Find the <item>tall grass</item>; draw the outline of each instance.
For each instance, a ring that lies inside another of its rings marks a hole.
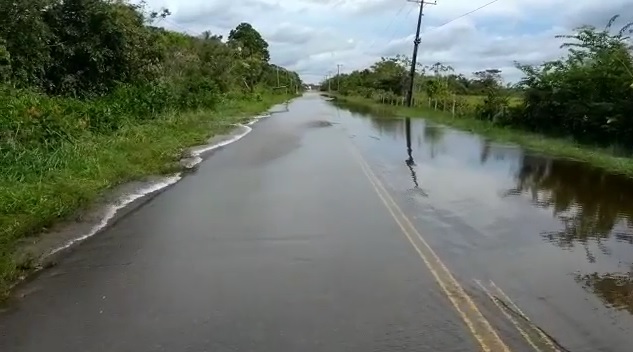
[[[105,190],[125,182],[142,178],[147,175],[174,172],[181,150],[185,147],[201,143],[211,135],[225,131],[245,116],[263,111],[273,104],[289,98],[282,95],[263,94],[258,98],[243,96],[226,97],[213,92],[201,90],[199,94],[178,94],[177,90],[159,86],[141,87],[124,86],[112,95],[88,101],[46,96],[31,92],[1,88],[0,98],[0,296],[19,277],[30,270],[29,263],[14,256],[22,240],[35,235],[94,201]],[[179,110],[191,112],[175,113]]]

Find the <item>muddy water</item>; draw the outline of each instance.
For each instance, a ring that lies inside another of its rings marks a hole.
[[[546,331],[558,337],[570,351],[628,351],[632,345],[633,319],[633,180],[592,167],[584,163],[536,154],[516,146],[495,143],[483,137],[427,122],[423,119],[402,119],[381,115],[363,108],[331,102],[336,109],[334,121],[338,121],[384,181],[397,196],[417,225],[431,240],[433,246],[463,281],[478,280],[493,280],[511,294],[527,314]]]

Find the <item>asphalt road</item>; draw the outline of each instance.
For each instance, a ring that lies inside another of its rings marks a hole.
[[[471,245],[470,233],[479,233],[466,218],[450,219],[451,229],[442,226],[442,213],[415,209],[417,199],[428,199],[427,190],[413,168],[406,170],[404,147],[379,149],[372,143],[386,137],[372,135],[363,123],[312,93],[290,103],[289,110],[255,124],[253,132],[209,157],[194,172],[106,230],[84,242],[59,263],[19,289],[20,294],[0,316],[0,351],[23,352],[167,351],[171,352],[296,351],[545,351],[565,350],[544,334],[503,289],[488,279],[515,277],[517,273],[501,275],[486,261],[495,258],[512,271],[512,260],[492,250]],[[444,185],[444,190],[459,193],[461,187]],[[395,160],[397,173],[386,160]],[[581,333],[570,341],[584,341]]]

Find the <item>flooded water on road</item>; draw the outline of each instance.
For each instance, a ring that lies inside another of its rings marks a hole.
[[[339,121],[352,140],[369,160],[375,170],[401,201],[420,229],[429,236],[433,246],[465,282],[474,278],[493,279],[508,289],[533,316],[549,330],[567,337],[567,348],[573,351],[619,351],[630,350],[633,328],[633,180],[575,161],[539,155],[516,146],[496,143],[482,137],[418,119],[395,118],[339,102],[331,102],[336,111],[333,121]]]

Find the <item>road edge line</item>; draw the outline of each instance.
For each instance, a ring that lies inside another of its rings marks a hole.
[[[482,284],[480,280],[475,279],[474,281],[488,297],[493,303],[502,313],[515,327],[522,336],[533,349],[538,352],[543,352],[535,343],[530,337],[525,330],[523,330],[517,320],[509,314],[486,287]]]
[[[527,322],[532,325],[532,329],[536,330],[539,335],[547,345],[554,349],[555,352],[560,352],[560,349],[552,342],[551,338],[544,333],[540,328],[536,328],[536,324],[533,323],[529,318],[518,306],[494,281],[490,280],[491,285],[503,298],[507,303],[511,305],[514,310]]]

